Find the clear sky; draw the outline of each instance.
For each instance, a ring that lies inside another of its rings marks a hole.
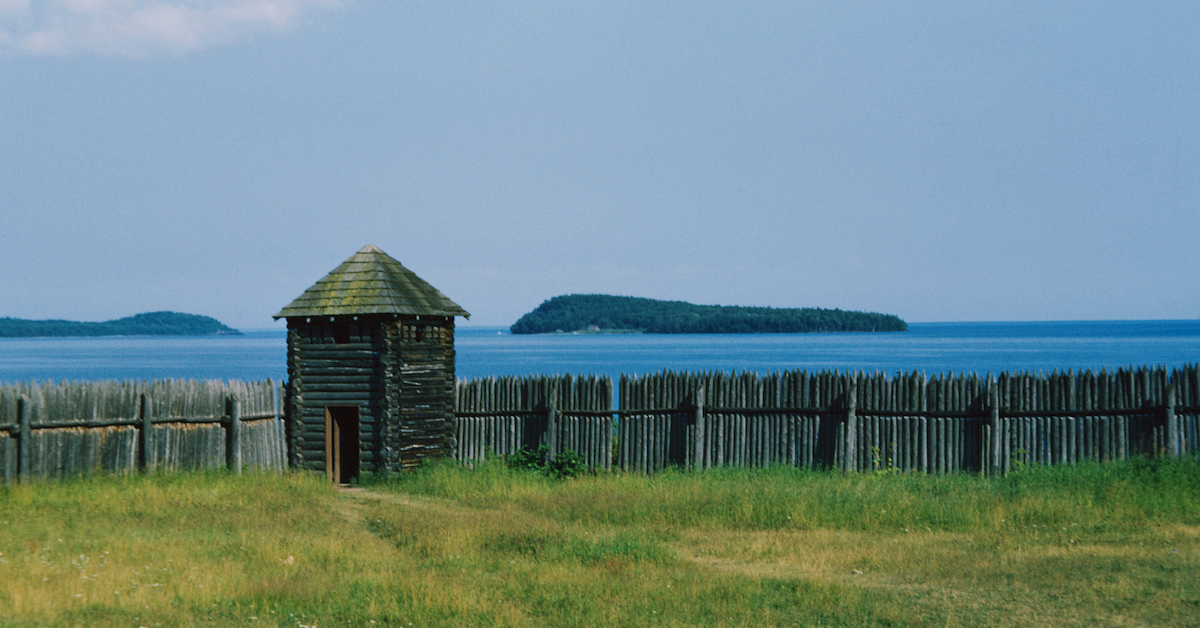
[[[367,243],[379,246],[472,313],[470,325],[506,325],[551,296],[570,293],[621,294],[713,304],[856,309],[894,313],[909,321],[1200,318],[1200,2],[644,2],[406,2],[355,0],[0,0],[0,316],[101,321],[158,309],[207,314],[238,328],[272,327],[271,315]]]

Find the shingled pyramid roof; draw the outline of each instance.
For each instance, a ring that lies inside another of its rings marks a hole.
[[[284,308],[272,318],[376,314],[455,316],[469,317],[469,313],[377,247],[368,245],[349,258]]]

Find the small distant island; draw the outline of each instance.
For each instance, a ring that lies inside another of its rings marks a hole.
[[[907,330],[907,323],[895,315],[819,308],[785,308],[694,305],[686,302],[591,294],[558,296],[544,302],[534,310],[524,315],[509,328],[512,334],[569,333],[784,333],[809,332],[894,332]]]
[[[172,335],[195,336],[220,335],[240,335],[241,331],[228,327],[211,317],[166,311],[139,314],[124,318],[102,322],[80,322],[60,320],[30,320],[10,318],[0,318],[0,337],[59,337],[82,336],[153,336]]]

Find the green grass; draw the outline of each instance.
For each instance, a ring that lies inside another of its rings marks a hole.
[[[720,528],[753,530],[824,529],[871,531],[911,528],[957,532],[1002,530],[1017,526],[1074,524],[1089,530],[1136,530],[1155,523],[1200,522],[1200,466],[1193,460],[1169,461],[1137,459],[1119,464],[1086,463],[1059,467],[1026,466],[1000,479],[968,474],[952,476],[883,473],[843,474],[780,467],[760,470],[716,469],[695,473],[668,471],[652,477],[637,475],[592,475],[561,483],[531,474],[512,473],[499,464],[489,463],[473,471],[449,464],[426,468],[422,473],[399,477],[376,488],[450,499],[479,508],[511,504],[563,521],[578,521],[610,525],[653,526],[659,529]]]
[[[338,492],[314,474],[232,476],[222,473],[89,478],[0,488],[0,625],[436,625],[1200,625],[1200,460],[1187,460],[1024,468],[1004,478],[815,472],[781,468],[642,475],[604,474],[557,480],[490,461],[471,471],[453,464],[430,465],[416,473],[367,481],[365,492]]]

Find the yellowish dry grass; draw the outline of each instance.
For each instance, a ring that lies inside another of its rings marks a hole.
[[[1137,491],[1087,484],[1084,491],[1017,482],[993,486],[981,480],[739,474],[589,477],[562,483],[493,466],[472,471],[444,467],[354,492],[338,492],[316,475],[238,476],[215,474],[88,479],[0,489],[0,626],[382,625],[507,626],[541,625],[689,625],[1200,626],[1200,532],[1189,484],[1165,483],[1161,491],[1183,491],[1157,506],[1136,502]],[[904,509],[904,517],[865,524],[843,513],[867,510],[849,495],[865,498],[879,519]],[[1103,501],[1106,492],[1125,506],[1110,509]],[[826,492],[824,514],[810,511],[820,498]],[[952,506],[962,501],[962,512],[933,513]],[[979,498],[954,497],[962,487]]]
[[[770,532],[712,531],[687,533],[676,546],[680,555],[714,570],[768,578],[800,578],[913,595],[923,606],[944,609],[946,617],[968,624],[1056,626],[1135,625],[1195,625],[1200,623],[1200,526],[1167,526],[1143,537],[1155,547],[1147,549],[1143,543],[1097,539],[1073,543],[1068,530],[1049,535],[1010,533],[971,534],[940,532],[774,531]]]

